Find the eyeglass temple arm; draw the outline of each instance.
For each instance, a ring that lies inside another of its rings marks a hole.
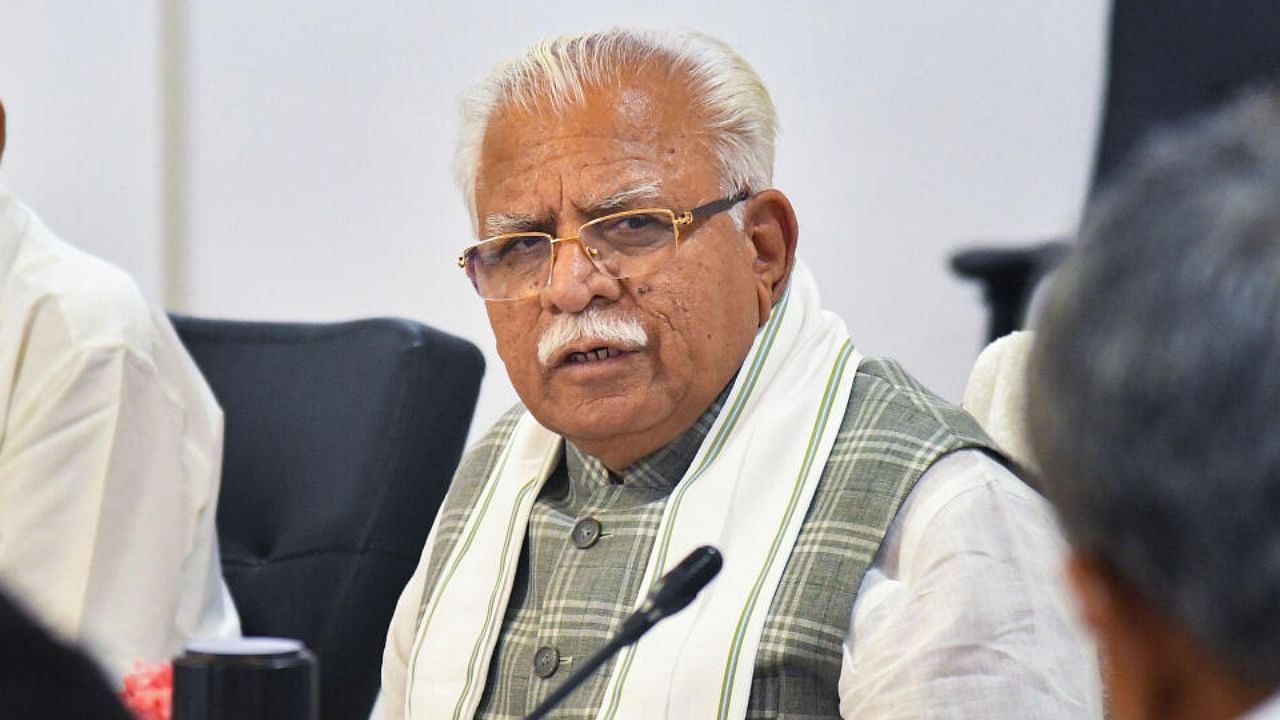
[[[726,210],[750,197],[750,193],[745,189],[734,195],[719,199],[697,207],[681,216],[680,220],[686,220],[685,224],[701,220]]]

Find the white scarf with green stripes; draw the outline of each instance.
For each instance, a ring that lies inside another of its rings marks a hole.
[[[814,278],[803,264],[796,262],[787,293],[761,329],[706,440],[668,500],[649,560],[637,607],[654,581],[698,546],[709,544],[721,549],[724,569],[687,609],[661,623],[614,661],[599,716],[600,720],[653,720],[657,718],[743,718],[747,708],[755,656],[771,601],[837,435],[860,357],[839,317],[822,310]],[[525,413],[500,456],[425,607],[410,659],[405,709],[408,720],[471,719],[479,703],[512,586],[533,502],[561,456],[561,439]],[[438,649],[419,662],[422,647]]]

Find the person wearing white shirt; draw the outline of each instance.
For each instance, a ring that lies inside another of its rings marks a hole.
[[[487,311],[501,357],[522,403],[498,421],[462,462],[392,622],[382,668],[388,718],[525,717],[609,639],[662,574],[702,544],[720,548],[724,568],[688,606],[600,668],[557,709],[565,716],[627,719],[783,717],[940,718],[944,717],[1091,718],[1102,716],[1095,651],[1067,605],[1058,574],[1064,548],[1046,503],[1012,474],[973,418],[928,392],[893,361],[862,357],[840,318],[822,309],[816,278],[796,256],[797,220],[787,196],[771,186],[775,113],[761,79],[735,51],[708,35],[619,30],[548,39],[493,71],[468,98],[457,167],[476,235],[458,259]]]
[[[189,639],[239,636],[239,619],[221,574],[214,522],[220,481],[222,417],[218,404],[162,311],[150,307],[126,273],[59,240],[27,206],[0,187],[0,582],[61,636],[84,645],[117,683],[140,661],[160,662],[177,655]],[[0,153],[4,144],[4,113],[0,104]]]
[[[1089,204],[1078,248],[1056,275],[1039,319],[1028,371],[1030,436],[1047,495],[1057,508],[1070,545],[1069,575],[1088,622],[1100,641],[1115,720],[1271,720],[1280,717],[1280,87],[1271,88],[1148,140],[1125,170]]]

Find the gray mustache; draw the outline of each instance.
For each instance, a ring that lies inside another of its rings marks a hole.
[[[592,308],[583,313],[558,315],[540,337],[537,349],[539,362],[547,366],[561,349],[571,344],[588,340],[628,348],[638,348],[647,344],[647,334],[641,324],[634,318],[623,315],[610,315]]]

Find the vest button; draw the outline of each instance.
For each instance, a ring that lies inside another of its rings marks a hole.
[[[572,530],[572,541],[575,546],[580,549],[586,549],[592,547],[598,540],[600,536],[602,527],[600,522],[594,518],[588,517],[580,520],[575,524]]]
[[[558,652],[554,647],[544,646],[536,651],[533,662],[533,669],[535,674],[539,677],[545,679],[549,678],[556,673],[559,665],[559,661],[560,657]]]

